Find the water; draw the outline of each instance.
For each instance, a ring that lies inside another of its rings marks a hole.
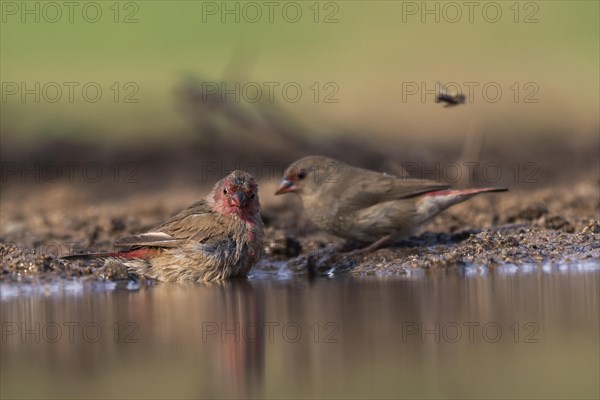
[[[1,398],[136,398],[326,397],[355,398],[599,398],[599,312],[600,270],[597,262],[566,267],[547,266],[503,267],[492,269],[472,267],[433,272],[418,269],[402,276],[379,278],[358,278],[339,276],[312,280],[292,275],[255,275],[252,280],[210,284],[141,286],[132,282],[113,283],[62,281],[43,284],[4,284],[0,285],[2,333],[1,354]]]

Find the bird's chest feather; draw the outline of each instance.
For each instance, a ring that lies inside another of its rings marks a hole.
[[[315,201],[305,202],[305,211],[310,220],[314,223],[321,229],[331,232],[336,232],[346,230],[347,220],[346,216],[339,212],[336,206],[327,202]]]
[[[247,249],[247,255],[251,262],[254,263],[260,259],[262,251],[262,227],[261,223],[256,223],[253,221],[245,223],[244,232],[244,243]]]
[[[249,262],[255,263],[261,257],[262,243],[262,227],[261,223],[250,219],[234,218],[229,223],[228,231],[231,232],[231,239],[233,239],[235,249],[234,253],[235,261],[244,263]]]

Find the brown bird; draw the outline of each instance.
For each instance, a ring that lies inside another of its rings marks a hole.
[[[64,258],[71,259],[84,258],[116,261],[125,265],[132,272],[166,282],[186,282],[209,281],[246,276],[261,257],[262,251],[263,223],[261,219],[257,185],[252,175],[242,171],[236,170],[215,184],[209,195],[203,200],[198,201],[147,233],[126,237],[117,241],[114,245],[125,249],[117,252],[97,254],[73,255]]]
[[[343,238],[355,241],[372,243],[362,251],[372,251],[399,238],[411,236],[420,225],[448,207],[466,200],[479,193],[506,191],[506,188],[486,188],[449,190],[449,185],[419,179],[401,178],[395,176],[350,166],[337,160],[321,156],[308,156],[293,163],[286,170],[276,194],[295,192],[301,198],[305,211],[310,219],[321,229]]]

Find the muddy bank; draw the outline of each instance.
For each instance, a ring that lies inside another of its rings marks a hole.
[[[344,254],[354,245],[318,231],[303,217],[299,200],[291,196],[272,196],[274,183],[266,182],[261,185],[261,192],[265,225],[265,256],[257,268],[258,273],[276,271],[311,276],[335,273],[379,275],[402,274],[412,268],[445,268],[466,265],[484,265],[492,267],[503,265],[543,265],[547,264],[600,263],[600,230],[598,184],[593,176],[573,184],[564,184],[556,188],[514,189],[506,193],[482,195],[446,211],[422,228],[418,235],[366,255]],[[60,256],[75,252],[108,251],[114,239],[149,229],[204,194],[190,188],[143,196],[131,194],[118,201],[95,201],[73,186],[57,186],[39,193],[39,197],[17,198],[5,195],[2,204],[2,218],[0,251],[1,279],[7,281],[23,281],[56,277],[86,277],[90,279],[129,279],[127,271],[117,265],[106,266],[92,262],[67,262],[59,260]]]

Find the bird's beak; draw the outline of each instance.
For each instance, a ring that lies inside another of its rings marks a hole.
[[[283,178],[281,182],[279,187],[275,193],[275,195],[278,195],[290,192],[294,192],[296,189],[296,187],[293,182],[284,178]]]
[[[243,208],[247,201],[247,197],[245,193],[241,191],[237,191],[239,192],[236,192],[235,196],[231,197],[231,200],[233,204],[239,208]]]

